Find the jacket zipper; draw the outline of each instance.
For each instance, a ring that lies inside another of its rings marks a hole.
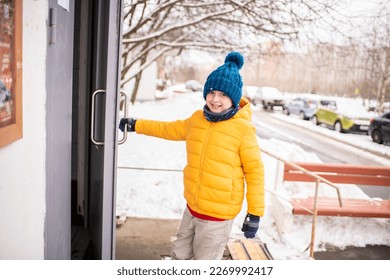
[[[201,157],[200,156],[199,174],[199,179],[196,187],[195,200],[196,205],[198,205],[198,197],[200,186],[202,180],[203,172],[203,161],[207,144],[208,144],[209,137],[214,125],[214,123],[211,123],[206,136],[202,150]]]

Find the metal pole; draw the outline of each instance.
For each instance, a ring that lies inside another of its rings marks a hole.
[[[315,234],[317,218],[317,214],[318,210],[317,203],[318,193],[320,180],[318,178],[316,181],[315,191],[313,211],[313,215],[312,230],[311,234],[310,253],[310,257],[313,258],[314,258],[314,252]]]

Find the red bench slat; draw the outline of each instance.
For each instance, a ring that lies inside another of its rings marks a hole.
[[[352,199],[343,199],[343,207],[340,207],[337,198],[329,198],[319,197],[317,204],[317,211],[318,215],[323,216],[341,216],[360,217],[383,218],[390,218],[390,201],[388,200],[376,201],[378,200]],[[305,199],[292,199],[293,211],[294,214],[303,215],[313,215],[309,212],[306,209],[313,211],[314,200],[313,196]]]
[[[390,177],[390,167],[382,166],[365,166],[346,164],[340,164],[318,163],[296,162],[293,163],[296,164],[310,171],[317,172],[341,173],[351,174],[370,175],[379,175],[387,177]],[[291,170],[296,171],[291,165],[285,164],[285,170]]]
[[[307,163],[295,163],[303,168],[316,174],[334,183],[351,184],[358,184],[390,187],[390,167],[376,166],[359,166],[344,164],[329,164]],[[291,165],[285,164],[284,175],[283,181],[291,181],[314,182],[317,180],[313,177],[308,175],[299,170],[294,169]]]
[[[390,177],[377,177],[365,175],[361,175],[339,174],[334,174],[315,172],[318,175],[334,183],[349,184],[357,184],[366,185],[381,186],[390,187]],[[290,181],[311,182],[315,182],[316,178],[303,173],[293,172],[289,172],[284,174],[284,181]]]

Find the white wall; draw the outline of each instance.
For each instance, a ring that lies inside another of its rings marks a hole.
[[[0,215],[0,259],[44,259],[44,230],[45,208],[45,157],[46,135],[45,129],[46,63],[46,25],[48,10],[48,1],[39,1],[23,0],[23,90],[22,94],[23,102],[23,138],[0,149],[0,204],[1,208]]]
[[[137,100],[154,100],[155,98],[156,87],[157,67],[157,63],[154,62],[147,68],[143,71],[143,74],[141,78],[139,89],[137,97]]]
[[[156,87],[157,75],[157,63],[154,62],[144,70],[141,79],[138,90],[138,92],[136,100],[139,101],[151,100],[155,100]],[[124,85],[123,89],[126,91],[129,96],[129,98],[131,98],[131,94],[134,87],[134,81],[131,81]],[[128,76],[132,75],[132,71],[129,71]]]

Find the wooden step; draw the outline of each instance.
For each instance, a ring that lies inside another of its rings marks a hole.
[[[240,239],[238,240],[232,240],[228,242],[227,246],[231,256],[233,260],[271,260],[273,259],[265,244],[256,241],[252,239]]]

